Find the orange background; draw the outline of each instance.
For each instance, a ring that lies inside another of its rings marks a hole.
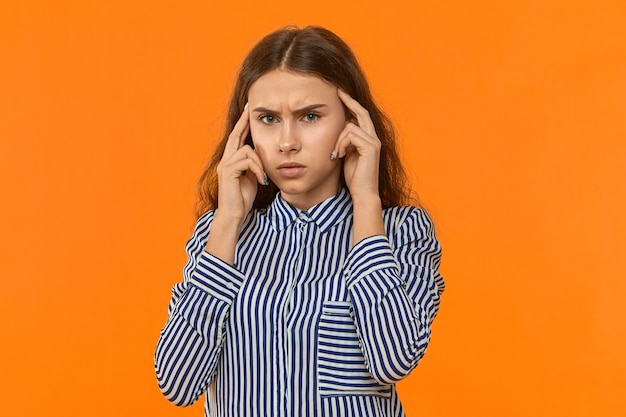
[[[626,3],[619,1],[528,0],[389,1],[344,5],[337,1],[298,2],[206,1],[60,1],[5,1],[0,7],[0,209],[2,298],[0,416],[200,416],[201,404],[181,411],[162,398],[153,375],[152,356],[160,328],[165,322],[171,284],[181,279],[185,241],[191,233],[195,183],[220,131],[236,71],[247,50],[264,34],[288,23],[326,25],[352,45],[368,74],[376,97],[396,122],[415,185],[436,222],[444,250],[443,271],[448,284],[430,348],[423,363],[400,387],[408,416],[626,416],[626,301]]]

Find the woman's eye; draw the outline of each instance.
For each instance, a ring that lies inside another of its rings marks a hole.
[[[263,123],[268,124],[272,124],[276,122],[276,118],[274,116],[265,114],[266,115],[261,115],[259,118]]]
[[[305,115],[305,121],[308,122],[314,122],[319,119],[319,115],[314,113],[309,113]]]

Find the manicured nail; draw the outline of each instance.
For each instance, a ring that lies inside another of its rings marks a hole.
[[[248,106],[248,105],[247,101],[246,104],[244,106],[244,111],[247,110]]]

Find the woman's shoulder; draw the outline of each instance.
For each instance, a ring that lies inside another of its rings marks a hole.
[[[395,223],[403,223],[407,221],[416,220],[422,222],[433,223],[428,213],[425,209],[421,207],[411,206],[393,206],[395,207],[390,207],[383,210],[383,216],[385,220],[389,220]]]
[[[424,208],[412,206],[395,206],[383,210],[383,217],[388,234],[401,233],[405,233],[408,231],[422,235],[427,235],[434,234],[434,224],[429,214]]]
[[[216,214],[217,209],[213,209],[206,212],[199,217],[196,221],[194,229],[194,235],[202,235],[206,233],[210,228],[210,226]],[[252,223],[256,223],[264,221],[267,216],[268,209],[252,209],[244,221],[243,224],[244,227],[248,226]]]
[[[214,209],[213,209],[208,211],[203,214],[196,220],[195,227],[195,234],[204,230],[208,229],[215,215],[216,210]]]

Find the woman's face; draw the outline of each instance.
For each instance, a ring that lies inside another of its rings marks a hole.
[[[262,76],[251,86],[248,96],[248,107],[250,114],[250,130],[255,149],[258,154],[269,177],[281,191],[282,197],[293,206],[305,210],[337,193],[340,185],[341,160],[330,160],[330,155],[340,134],[346,125],[346,117],[343,104],[338,95],[338,88],[315,76],[280,70],[274,70]]]

